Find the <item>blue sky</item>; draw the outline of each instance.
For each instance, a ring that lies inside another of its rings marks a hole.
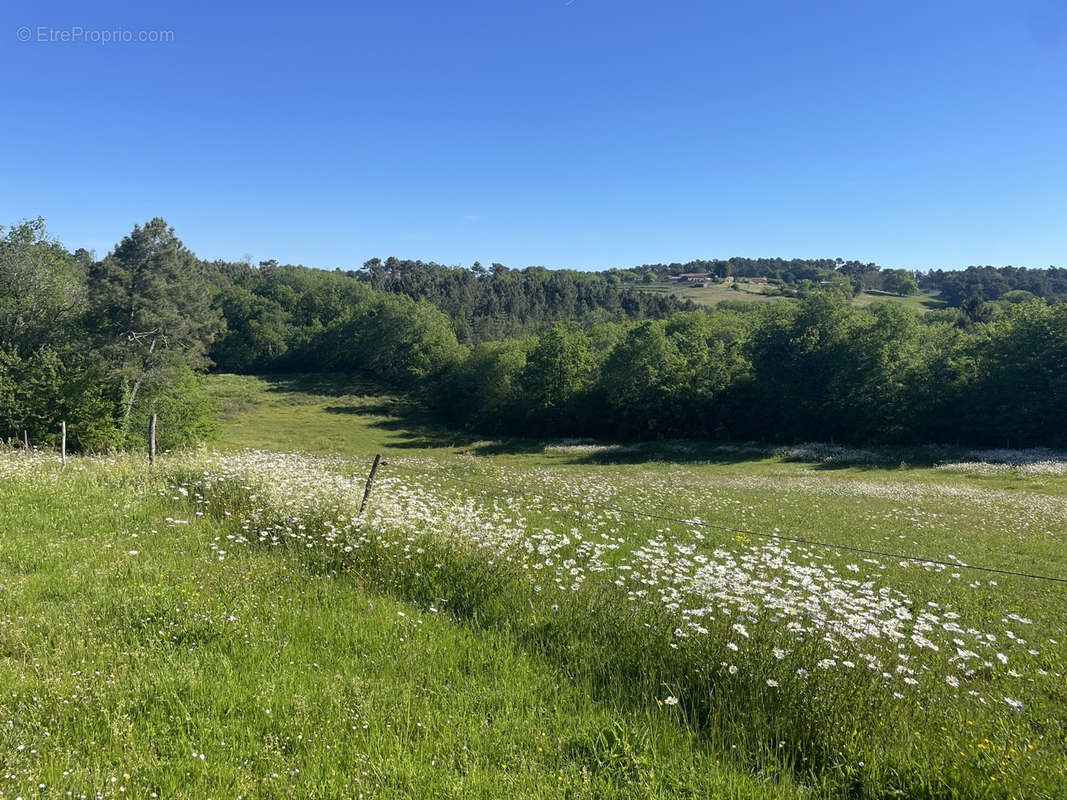
[[[444,262],[594,268],[739,255],[856,258],[889,266],[958,268],[970,264],[1067,265],[1067,3],[1045,0],[1013,2],[639,2],[596,0],[457,2],[131,4],[23,2],[7,2],[0,27],[0,72],[6,80],[0,123],[0,224],[41,215],[64,244],[107,252],[135,223],[162,215],[201,257],[267,259],[330,268],[390,255]],[[85,42],[108,31],[173,31],[172,42]]]

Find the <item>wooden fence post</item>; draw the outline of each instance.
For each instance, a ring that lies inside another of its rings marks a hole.
[[[154,465],[156,450],[156,425],[157,417],[155,413],[153,413],[150,419],[148,437],[148,453],[150,466]]]
[[[67,460],[66,455],[67,429],[67,425],[64,419],[61,428],[61,465],[65,468]]]
[[[24,449],[29,453],[29,447],[28,430],[24,429],[24,435],[23,439],[24,445]]]
[[[357,516],[356,522],[357,526],[360,522],[371,492],[374,479],[381,460],[381,454],[376,454],[367,480],[365,490]]]

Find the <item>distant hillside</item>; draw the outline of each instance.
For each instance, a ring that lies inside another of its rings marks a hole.
[[[960,271],[931,271],[920,277],[920,283],[923,289],[930,292],[939,292],[941,299],[951,306],[961,307],[968,302],[999,300],[1015,293],[1009,300],[1017,302],[1036,297],[1052,302],[1067,302],[1067,268],[1050,267],[1046,269],[1035,269],[1015,267],[972,266]]]
[[[820,281],[837,274],[849,277],[881,272],[884,268],[875,264],[837,258],[807,259],[756,258],[733,257],[728,259],[695,260],[683,263],[677,262],[640,265],[630,268],[631,272],[642,276],[647,273],[675,276],[687,273],[709,273],[721,279],[728,276],[741,277],[764,277],[786,283],[795,283],[803,280]]]
[[[797,291],[829,286],[850,287],[855,295],[884,293],[897,296],[924,295],[924,308],[946,307],[966,309],[971,316],[978,314],[982,303],[1001,300],[1016,303],[1035,298],[1058,304],[1067,300],[1067,268],[1049,267],[1045,269],[1014,267],[971,266],[961,270],[946,271],[939,269],[925,272],[886,268],[871,262],[847,261],[839,259],[736,258],[641,265],[606,272],[624,282],[631,282],[661,294],[672,294],[702,304],[713,304],[726,299],[757,300],[764,291],[757,289],[747,292],[752,296],[731,298],[716,291],[696,292],[695,287],[702,283],[705,290],[729,285],[739,278],[744,287],[747,280],[764,279],[781,290],[770,294],[791,295]]]
[[[778,285],[749,283],[745,281],[735,282],[681,283],[674,278],[652,282],[634,284],[639,290],[659,295],[670,295],[705,307],[772,302],[786,302],[797,299],[798,292],[787,287],[784,292]],[[931,294],[923,292],[916,294],[901,295],[875,289],[861,291],[853,297],[853,303],[858,306],[866,306],[876,302],[889,301],[921,313],[947,307],[945,303]]]
[[[673,313],[695,309],[693,302],[668,296],[655,296],[625,285],[614,274],[530,267],[514,270],[497,263],[487,269],[476,263],[470,268],[444,266],[436,263],[389,258],[368,260],[362,269],[344,273],[378,290],[406,295],[412,299],[429,301],[449,317],[460,342],[478,342],[538,332],[548,324],[560,321],[619,321],[663,318]]]
[[[214,343],[211,356],[220,369],[235,371],[308,369],[309,364],[341,370],[355,363],[380,363],[397,380],[423,373],[438,356],[443,342],[476,343],[538,334],[553,323],[635,322],[699,308],[688,300],[649,294],[599,274],[534,268],[513,271],[495,264],[491,270],[444,267],[433,263],[371,260],[363,270],[342,272],[264,262],[258,267],[221,261],[206,266],[216,288],[215,303],[227,322],[225,330]],[[421,341],[418,350],[429,362],[400,365],[384,344],[393,343]]]

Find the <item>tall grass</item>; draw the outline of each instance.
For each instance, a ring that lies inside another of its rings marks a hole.
[[[229,523],[233,543],[290,549],[317,568],[344,575],[434,612],[444,612],[478,630],[503,631],[525,651],[547,660],[572,681],[614,707],[663,709],[710,744],[728,762],[763,775],[789,773],[798,784],[840,797],[1056,797],[1064,781],[1065,747],[1062,639],[1053,639],[1027,663],[1025,676],[1011,675],[1026,651],[1011,650],[1011,672],[991,658],[999,643],[970,667],[972,657],[944,651],[918,632],[919,644],[879,635],[844,644],[809,624],[787,636],[782,624],[790,617],[725,597],[693,616],[683,587],[667,574],[648,582],[652,595],[619,578],[617,556],[587,560],[579,582],[559,581],[560,565],[574,560],[575,546],[530,534],[544,519],[513,521],[491,532],[486,510],[470,499],[435,494],[415,478],[397,478],[387,491],[405,496],[399,507],[376,509],[358,526],[346,497],[344,465],[334,461],[332,474],[284,459],[255,458],[241,466],[215,464],[205,476],[176,472],[174,480],[189,487],[196,508]],[[556,582],[540,582],[531,571],[531,552],[554,559]],[[918,620],[921,631],[924,612],[917,601],[899,613]],[[823,569],[804,553],[800,569]],[[653,555],[672,552],[666,542],[659,542]],[[522,517],[524,510],[513,503],[505,512]],[[967,642],[985,635],[972,628]]]
[[[627,710],[595,701],[589,692],[522,648],[506,632],[456,624],[447,616],[376,591],[323,547],[226,547],[227,538],[242,529],[235,517],[200,515],[176,486],[134,459],[73,459],[65,472],[45,458],[0,457],[0,792],[4,798],[244,797],[281,798],[711,797],[803,797],[811,794],[776,776],[753,776],[721,762],[701,737],[678,725],[668,709]]]

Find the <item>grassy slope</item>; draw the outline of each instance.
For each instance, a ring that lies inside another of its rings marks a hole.
[[[472,629],[361,587],[345,576],[323,571],[297,550],[234,550],[219,560],[207,544],[227,531],[206,517],[172,524],[176,497],[160,496],[138,466],[102,468],[75,462],[63,476],[6,479],[0,485],[0,678],[0,796],[7,797],[306,797],[648,797],[659,796],[790,797],[789,786],[768,786],[710,757],[700,739],[676,724],[667,708],[641,714],[600,706],[542,661],[518,650],[506,634]]]
[[[702,288],[695,288],[672,282],[660,282],[651,284],[634,284],[637,289],[662,294],[671,294],[683,299],[687,299],[702,305],[715,305],[722,301],[761,302],[780,301],[789,299],[772,293],[773,287],[751,284],[740,284],[739,290],[734,291],[729,283],[707,285]],[[900,304],[917,312],[924,312],[931,309],[941,308],[944,304],[932,295],[922,294],[904,297],[881,291],[862,292],[853,299],[854,305],[867,306],[875,302],[888,301]]]
[[[648,284],[635,284],[634,288],[657,293],[674,295],[682,299],[687,299],[702,305],[714,305],[721,301],[743,301],[762,302],[780,300],[785,298],[768,294],[768,287],[752,284],[740,284],[740,289],[736,291],[731,288],[731,284],[708,284],[701,288],[695,288],[671,281]]]
[[[621,447],[557,447],[530,440],[485,441],[423,425],[403,407],[373,397],[372,387],[349,386],[344,379],[324,380],[313,386],[302,380],[219,377],[218,390],[240,383],[258,430],[270,427],[283,447],[327,454],[340,447],[367,460],[374,451],[394,457],[385,473],[408,482],[407,467],[428,469],[463,496],[521,511],[530,530],[594,524],[598,513],[565,510],[575,502],[580,510],[589,498],[606,498],[613,504],[687,518],[697,514],[719,526],[783,534],[875,549],[1067,576],[1067,552],[1063,547],[1067,476],[930,469],[930,462],[963,456],[949,451],[890,452],[885,463],[851,465],[780,457],[759,448],[727,448],[691,442],[667,442]],[[972,780],[1014,780],[1023,796],[1052,797],[1049,780],[1063,782],[1064,751],[1060,745],[1045,750],[1042,724],[999,727],[998,714],[974,717],[964,704],[947,712],[886,720],[891,726],[915,726],[916,742],[946,737],[946,731],[967,731],[950,753],[921,748],[910,758],[919,776],[955,773],[966,775],[964,797],[978,791]],[[960,570],[958,578],[914,569],[894,572],[887,582],[905,591],[921,606],[933,602],[960,611],[969,623],[1002,636],[1008,613],[1032,620],[1025,633],[1041,648],[1044,668],[1062,674],[1065,658],[1062,610],[1067,602],[1064,586]],[[1061,687],[1034,689],[1026,676],[997,687],[1001,694],[1024,697],[1034,720],[1058,718],[1067,699]],[[1003,760],[994,769],[987,755],[1000,747],[1016,753],[1019,748],[1047,774],[1009,777]],[[666,527],[662,521],[624,518],[627,538],[637,543],[656,537]],[[749,536],[709,531],[708,546],[746,546]],[[230,447],[250,446],[256,441],[227,426]],[[287,410],[292,403],[302,403],[307,416],[294,426]],[[464,477],[490,482],[497,490],[453,482]],[[841,565],[864,557],[837,553]],[[543,503],[530,496],[561,497],[561,502]]]
[[[936,299],[934,295],[924,293],[908,296],[902,296],[880,291],[868,291],[862,293],[854,298],[854,304],[862,306],[866,306],[876,302],[889,301],[897,303],[918,312],[946,307],[944,301]]]

